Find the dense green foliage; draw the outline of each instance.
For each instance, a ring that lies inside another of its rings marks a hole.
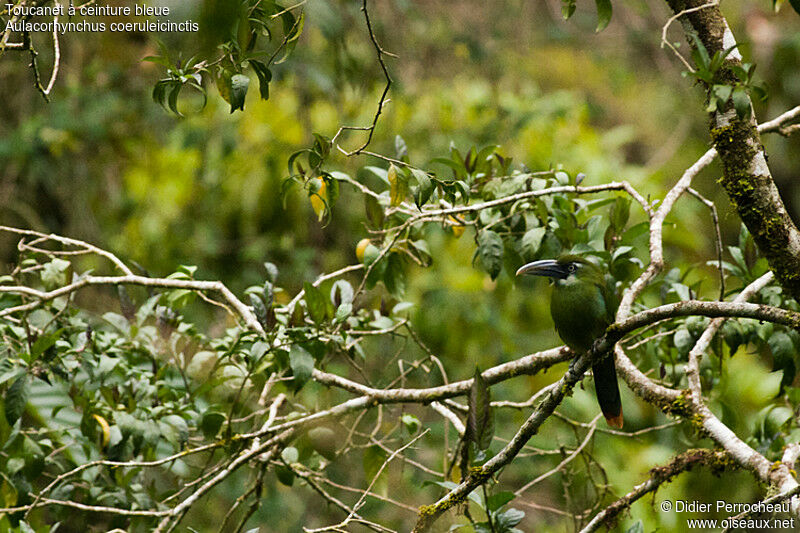
[[[566,252],[583,255],[606,269],[621,293],[647,264],[648,217],[621,187],[590,187],[627,180],[651,203],[708,147],[698,93],[658,46],[666,8],[616,3],[608,30],[610,3],[597,1],[599,16],[579,8],[568,23],[560,22],[560,3],[410,4],[400,0],[371,7],[370,16],[382,47],[401,58],[384,57],[395,80],[367,154],[345,157],[332,140],[342,125],[370,125],[385,83],[357,3],[315,1],[290,10],[271,2],[245,2],[235,17],[217,0],[202,3],[200,49],[193,36],[165,35],[163,46],[139,35],[102,34],[66,40],[58,86],[47,105],[31,84],[27,63],[7,49],[0,56],[0,89],[8,98],[0,113],[0,223],[82,239],[114,252],[134,273],[182,282],[220,279],[252,310],[265,334],[189,289],[98,284],[0,318],[0,507],[28,506],[46,486],[47,498],[132,510],[167,510],[249,448],[269,414],[261,392],[287,395],[273,422],[292,432],[263,462],[256,455],[188,511],[178,530],[216,531],[233,502],[252,486],[257,507],[244,528],[289,531],[338,523],[347,515],[321,497],[314,484],[352,506],[367,487],[380,497],[367,497],[359,515],[399,530],[411,529],[416,507],[433,502],[460,479],[461,473],[497,452],[525,419],[531,406],[489,408],[489,401],[523,402],[564,373],[567,363],[533,376],[518,376],[490,387],[479,380],[450,408],[464,419],[471,442],[459,456],[455,429],[423,402],[366,407],[318,422],[310,416],[355,397],[312,378],[319,369],[376,388],[432,388],[558,343],[547,310],[545,282],[513,279],[521,263]],[[634,439],[588,425],[598,412],[591,392],[578,389],[499,477],[469,496],[468,517],[454,513],[443,521],[483,531],[559,531],[579,525],[682,450],[712,445],[689,420],[673,419],[623,389],[627,431],[646,431]],[[785,444],[798,441],[796,369],[800,334],[790,328],[745,319],[728,321],[700,367],[709,405],[730,428],[770,460],[779,460]],[[712,167],[694,185],[720,209],[725,261],[718,263],[709,209],[692,197],[681,199],[666,222],[665,250],[668,267],[636,302],[636,310],[682,300],[719,298],[721,268],[727,300],[768,270],[714,182],[719,170]],[[732,3],[733,31],[753,34],[745,52],[760,64],[771,98],[754,109],[759,119],[800,102],[798,21]],[[122,274],[98,254],[62,255],[74,245],[0,231],[1,285],[47,291],[92,277]],[[684,390],[686,357],[709,319],[692,317],[662,322],[623,341],[635,365],[663,384]],[[0,517],[0,528],[47,527],[150,530],[160,518],[93,513],[52,505]],[[658,498],[751,501],[762,496],[748,473],[697,471],[664,486]],[[797,174],[796,139],[766,138],[778,185],[796,206],[798,190],[780,177]],[[620,518],[621,528],[672,529],[686,515],[665,514],[643,499]],[[798,305],[773,284],[759,293],[756,302],[797,310]],[[35,301],[28,294],[0,291],[0,311]],[[343,131],[336,142],[354,150],[367,140],[364,131]],[[563,463],[577,448],[576,458],[522,494],[512,492]],[[766,21],[778,38],[759,42],[752,20]],[[720,105],[750,86],[750,70],[740,87],[719,90]],[[350,266],[350,270],[315,284],[319,276]],[[386,461],[415,438],[401,458]],[[236,525],[249,501],[230,518]]]

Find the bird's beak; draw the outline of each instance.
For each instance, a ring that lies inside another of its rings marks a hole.
[[[517,270],[516,275],[535,275],[556,278],[561,278],[565,277],[565,273],[564,266],[557,261],[552,259],[547,259],[545,260],[539,260],[524,265]]]

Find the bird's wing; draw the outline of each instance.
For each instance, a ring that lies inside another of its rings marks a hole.
[[[616,318],[616,313],[619,306],[620,300],[616,290],[615,289],[615,280],[608,274],[606,274],[603,279],[602,283],[598,284],[604,300],[606,304],[606,314],[607,326],[613,324]]]

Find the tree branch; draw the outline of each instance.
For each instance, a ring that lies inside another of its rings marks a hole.
[[[687,451],[675,457],[665,466],[652,469],[648,480],[633,488],[630,492],[595,515],[589,523],[581,529],[580,533],[590,533],[596,531],[604,526],[611,528],[616,517],[630,507],[633,503],[649,493],[656,491],[660,486],[671,481],[675,476],[692,469],[696,466],[709,466],[713,469],[719,470],[728,467],[729,458],[725,452],[701,449]]]
[[[738,214],[752,235],[761,254],[766,258],[780,283],[795,299],[800,300],[800,233],[788,213],[771,175],[748,94],[747,103],[751,113],[745,118],[739,117],[730,100],[711,113],[710,134],[723,165],[723,176],[720,182],[731,200]],[[739,81],[731,67],[741,64],[742,56],[735,48],[736,40],[718,6],[710,6],[701,10],[692,10],[703,5],[702,0],[665,0],[676,14],[684,12],[680,17],[690,45],[697,46],[690,37],[697,36],[710,56],[732,49],[714,76],[714,84],[736,85]],[[713,88],[709,83],[706,88],[710,96]]]

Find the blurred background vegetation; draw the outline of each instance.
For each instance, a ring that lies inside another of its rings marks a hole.
[[[312,143],[314,131],[331,137],[342,124],[369,124],[383,85],[357,2],[310,0],[305,7],[307,24],[292,59],[274,68],[270,100],[260,101],[251,89],[243,111],[232,114],[211,86],[207,107],[187,92],[178,102],[185,119],[167,113],[149,98],[160,68],[140,59],[158,52],[154,35],[114,33],[69,35],[62,42],[61,72],[50,104],[34,89],[27,58],[6,50],[0,58],[0,223],[62,234],[101,245],[161,277],[182,264],[198,265],[198,278],[219,279],[238,292],[263,280],[263,261],[275,262],[289,296],[322,273],[356,262],[354,245],[366,235],[364,207],[344,190],[329,225],[319,224],[305,193],[296,189],[283,200],[280,192],[289,154]],[[478,2],[389,0],[375,3],[370,14],[383,47],[399,57],[386,59],[395,82],[370,150],[392,155],[397,134],[406,140],[411,162],[421,166],[455,146],[462,151],[497,143],[500,153],[535,171],[558,166],[572,174],[585,172],[587,185],[627,179],[644,194],[659,197],[709,146],[701,90],[681,75],[682,65],[660,45],[661,27],[670,15],[663,1],[615,2],[611,26],[596,35],[594,9],[582,4],[570,22],[562,22],[558,0]],[[442,232],[432,238],[433,267],[409,271],[405,300],[417,304],[412,316],[422,341],[441,358],[452,380],[469,377],[477,364],[483,368],[556,344],[542,283],[517,287],[506,271],[494,282],[472,265],[472,231],[460,237]],[[645,479],[647,471],[694,442],[683,429],[671,429],[634,439],[599,433],[589,450],[596,463],[571,468],[563,478],[551,478],[524,495],[522,531],[569,531],[572,521],[546,508],[583,511],[583,502],[565,499],[565,486],[605,470],[610,500]],[[745,54],[767,85],[770,99],[756,106],[761,121],[800,103],[800,19],[788,9],[774,15],[769,1],[727,0],[722,7]],[[692,280],[715,279],[705,262],[715,256],[710,214],[700,203],[686,197],[675,208],[666,232],[667,263],[694,267]],[[297,531],[302,527],[335,523],[339,514],[309,489],[268,483],[254,523],[272,531]],[[741,435],[752,438],[756,429],[748,420],[778,391],[767,362],[741,354],[726,369]],[[683,476],[659,492],[658,498],[745,501],[758,497],[748,474],[725,474],[721,479],[701,471]],[[800,139],[764,138],[774,176],[796,220],[800,209]],[[718,203],[725,244],[735,244],[740,222],[715,183],[720,169],[714,165],[695,181],[695,188]],[[437,487],[420,488],[400,465],[392,470],[390,497],[419,505],[433,500]],[[661,513],[645,498],[622,521],[622,530],[642,518],[648,529],[673,530],[686,515]],[[668,422],[664,416],[623,390],[627,429],[636,430]],[[561,366],[545,375],[514,380],[496,388],[494,398],[523,400],[562,372]],[[553,419],[530,446],[550,450],[577,445],[570,426]],[[503,474],[504,481],[526,481],[548,461],[557,464],[560,454],[517,459]],[[216,523],[230,505],[223,489],[184,524]],[[579,390],[561,409],[565,415],[588,423],[596,409],[591,395]],[[169,49],[190,57],[202,46],[196,34],[159,34]],[[160,2],[172,6],[176,18],[202,19],[202,2]],[[376,159],[335,157],[331,165],[353,175]],[[497,434],[507,438],[528,413],[503,412]],[[414,517],[403,509],[381,507],[385,523],[406,524]],[[99,309],[117,305],[109,293],[97,292],[84,305]],[[197,305],[196,320],[221,329],[221,316]],[[14,239],[0,235],[0,261],[14,258]],[[385,362],[380,354],[398,346],[378,346],[366,364],[378,370]],[[358,485],[358,477],[343,464],[333,477]],[[41,64],[50,65],[48,38],[38,35]],[[420,418],[441,434],[441,420],[419,410]],[[344,143],[354,147],[364,139],[353,132]],[[700,288],[712,292],[716,284],[706,281]],[[669,35],[682,41],[677,25]],[[646,258],[645,240],[638,255]]]

